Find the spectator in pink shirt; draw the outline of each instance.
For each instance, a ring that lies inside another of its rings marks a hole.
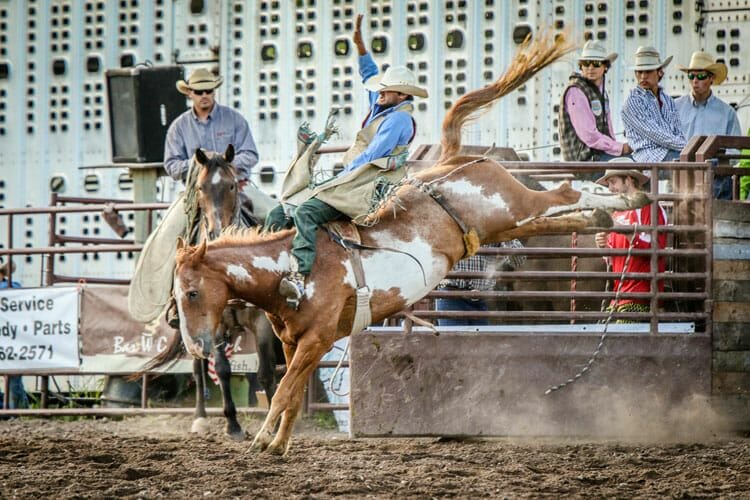
[[[580,72],[572,74],[562,96],[559,114],[559,130],[560,142],[564,160],[569,161],[607,161],[614,158],[629,155],[632,151],[629,144],[615,141],[608,96],[605,87],[605,76],[617,56],[616,52],[608,54],[602,43],[594,40],[588,40],[584,46],[581,55],[577,61]]]

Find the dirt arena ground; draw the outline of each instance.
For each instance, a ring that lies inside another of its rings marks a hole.
[[[211,418],[214,430],[207,436],[196,437],[187,433],[191,420],[185,416],[133,417],[122,420],[65,420],[19,419],[0,422],[0,498],[231,498],[420,497],[508,497],[569,496],[750,498],[750,438],[736,435],[718,436],[698,442],[687,440],[665,443],[530,439],[441,440],[436,438],[398,439],[350,439],[345,434],[321,430],[310,421],[299,422],[290,453],[285,458],[248,452],[249,441],[236,443],[221,435],[222,418]],[[252,433],[261,425],[257,417],[243,417],[243,426]]]

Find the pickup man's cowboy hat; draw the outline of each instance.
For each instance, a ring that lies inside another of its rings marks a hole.
[[[596,181],[596,183],[602,185],[607,186],[607,180],[612,177],[618,176],[623,177],[632,177],[638,184],[638,188],[642,187],[650,181],[650,177],[636,170],[613,170],[606,170],[603,176]]]
[[[707,71],[714,75],[714,79],[713,83],[717,85],[721,84],[726,78],[728,72],[727,67],[724,63],[716,62],[708,53],[701,51],[697,51],[693,53],[688,68],[677,64],[677,68],[681,71],[686,72],[694,72]]]
[[[365,87],[369,90],[374,92],[391,91],[398,92],[418,97],[428,97],[428,93],[426,89],[417,85],[417,79],[413,72],[404,66],[390,66],[384,73],[376,75],[368,79],[365,83]]]
[[[189,95],[191,90],[211,90],[220,86],[223,82],[223,78],[213,74],[205,68],[199,68],[191,74],[187,81],[181,80],[177,81],[176,86],[179,92],[185,95]]]

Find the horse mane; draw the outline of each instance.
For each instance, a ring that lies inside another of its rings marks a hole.
[[[576,48],[575,44],[569,41],[567,35],[563,33],[554,34],[548,30],[540,30],[533,42],[530,34],[524,41],[505,72],[494,82],[481,89],[470,92],[458,99],[448,111],[442,123],[441,154],[437,164],[443,163],[457,155],[461,147],[461,131],[466,123],[476,119],[498,99],[518,88],[542,69]]]
[[[252,227],[243,227],[232,225],[223,229],[219,237],[208,243],[212,248],[220,248],[238,245],[250,245],[261,242],[270,242],[285,239],[293,230],[285,230],[274,232],[264,230],[262,226]]]

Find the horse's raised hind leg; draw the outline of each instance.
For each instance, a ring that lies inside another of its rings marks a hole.
[[[579,192],[574,191],[566,183],[555,190],[547,192],[539,193],[539,195],[543,197],[548,194],[548,208],[541,216],[552,216],[579,210],[585,210],[600,209],[609,211],[618,210],[628,210],[640,208],[650,203],[651,201],[646,193],[638,192],[628,196],[623,194],[611,195],[601,195],[590,193],[585,191]],[[577,201],[571,203],[570,194],[579,194]]]
[[[287,367],[287,371],[280,384],[273,401],[273,406],[280,405],[283,409],[283,415],[279,429],[274,439],[268,446],[267,451],[276,454],[287,454],[294,423],[300,410],[304,394],[305,385],[322,357],[331,348],[331,343],[321,342],[316,335],[309,335],[297,345],[293,358]]]
[[[226,356],[224,349],[224,344],[215,349],[215,367],[217,376],[219,379],[223,400],[223,413],[226,419],[225,433],[233,439],[238,441],[244,440],[245,436],[236,416],[237,415],[236,408],[231,395],[231,366]]]
[[[501,232],[499,241],[505,241],[537,235],[567,234],[583,230],[590,227],[610,228],[613,224],[611,216],[606,212],[602,210],[594,210],[591,215],[575,214],[552,217],[536,217],[514,228]]]
[[[191,427],[191,433],[206,434],[209,428],[205,406],[205,387],[203,374],[207,367],[207,360],[193,359],[193,375],[196,387],[196,402],[194,414],[194,420]]]

